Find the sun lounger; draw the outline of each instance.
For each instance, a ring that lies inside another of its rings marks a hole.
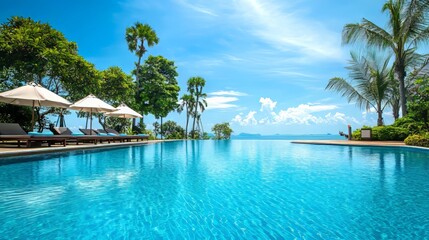
[[[112,135],[116,135],[122,137],[127,141],[130,142],[132,140],[137,140],[135,141],[144,140],[148,140],[148,136],[146,135],[131,135],[121,134],[115,130],[114,129],[106,128],[105,131],[107,134]]]
[[[27,147],[31,146],[32,143],[46,143],[50,146],[56,143],[62,143],[64,147],[66,144],[66,138],[62,137],[54,136],[45,136],[41,135],[33,136],[28,135],[21,127],[18,123],[0,123],[0,140],[4,142],[5,141],[16,141],[19,147],[21,146],[21,142],[25,142]]]

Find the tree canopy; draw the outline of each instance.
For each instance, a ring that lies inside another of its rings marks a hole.
[[[139,79],[141,88],[139,106],[140,104],[140,110],[145,114],[151,113],[157,118],[162,118],[167,116],[169,112],[175,110],[178,106],[178,96],[180,88],[176,79],[178,75],[174,62],[167,59],[161,56],[149,56],[142,67],[141,78]]]
[[[216,124],[212,127],[212,131],[213,131],[215,135],[214,138],[215,140],[230,139],[231,135],[233,131],[230,126],[229,123],[225,122],[226,123]]]

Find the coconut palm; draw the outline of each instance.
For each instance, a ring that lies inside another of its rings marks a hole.
[[[391,74],[391,70],[388,66],[390,59],[389,57],[383,61],[378,60],[374,53],[369,54],[367,57],[359,57],[352,53],[351,56],[350,64],[347,68],[350,72],[350,76],[353,81],[348,81],[342,78],[336,77],[331,79],[326,87],[326,89],[335,91],[341,94],[348,99],[348,102],[355,101],[360,108],[364,107],[368,111],[372,108],[374,108],[378,115],[377,125],[379,126],[383,125],[383,119],[382,115],[385,108],[389,103],[391,95],[391,84],[392,82],[389,76]]]
[[[417,47],[421,44],[427,42],[429,35],[429,21],[428,16],[429,4],[429,0],[388,0],[383,6],[382,11],[389,13],[389,20],[387,29],[383,29],[372,22],[364,18],[361,23],[353,24],[347,24],[343,30],[343,43],[353,43],[357,41],[362,41],[367,44],[385,49],[391,49],[395,57],[393,69],[395,73],[395,78],[399,83],[399,88],[401,104],[402,116],[405,116],[407,112],[406,105],[406,87],[405,85],[406,69],[409,63],[407,59],[414,54]]]
[[[135,53],[138,58],[136,65],[136,72],[137,82],[138,82],[140,66],[142,57],[146,52],[147,50],[145,46],[145,41],[148,47],[153,46],[159,42],[159,38],[157,36],[155,31],[147,24],[143,24],[137,21],[133,26],[126,28],[126,40],[130,51]]]
[[[188,131],[189,119],[193,112],[194,106],[194,100],[192,96],[188,94],[184,94],[181,98],[181,104],[179,105],[178,112],[181,113],[186,107],[186,120],[185,135],[186,140],[188,136]]]
[[[145,46],[145,41],[148,47],[153,46],[159,42],[159,38],[157,36],[155,31],[147,24],[143,24],[137,21],[133,26],[127,28],[125,37],[130,51],[135,53],[138,58],[136,65],[136,76],[137,88],[136,99],[138,104],[140,99],[139,100],[141,85],[140,76],[141,60],[143,56],[147,50]],[[133,126],[135,126],[135,119],[133,119]]]
[[[203,88],[205,85],[205,79],[201,77],[192,77],[188,80],[187,84],[188,86],[188,91],[193,98],[194,100],[193,118],[192,133],[195,133],[195,125],[197,118],[199,114],[199,109],[201,113],[205,110],[206,106],[207,108],[207,103],[205,99],[208,96],[203,92]]]

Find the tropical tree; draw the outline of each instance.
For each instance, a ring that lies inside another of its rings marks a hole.
[[[216,124],[212,127],[212,131],[213,131],[215,135],[214,138],[216,140],[226,139],[230,139],[231,134],[233,131],[230,127],[229,123],[225,122],[226,123]]]
[[[130,51],[135,53],[138,59],[137,59],[135,71],[137,85],[136,92],[136,102],[138,103],[142,100],[140,99],[141,87],[140,75],[141,69],[141,61],[143,56],[147,51],[145,44],[149,47],[151,47],[159,43],[159,39],[157,36],[155,31],[147,24],[143,24],[137,21],[133,26],[127,28],[126,31],[125,37]],[[133,127],[135,124],[135,119],[133,119]]]
[[[161,134],[167,139],[183,139],[185,130],[179,125],[175,122],[170,120],[164,123],[161,129]]]
[[[181,102],[177,110],[180,114],[185,108],[186,110],[186,120],[185,133],[185,137],[187,140],[188,131],[189,119],[192,114],[193,114],[194,106],[194,100],[192,96],[188,94],[184,94],[181,98]]]
[[[193,119],[192,131],[193,135],[191,136],[194,136],[195,132],[195,126],[197,118],[199,118],[199,112],[202,113],[205,109],[207,107],[207,103],[205,99],[206,99],[207,95],[206,93],[203,93],[203,88],[205,85],[205,79],[201,77],[192,77],[188,79],[187,84],[187,89],[190,94],[194,100],[194,107],[192,115]]]
[[[388,105],[391,94],[391,82],[389,77],[391,70],[388,66],[390,58],[381,61],[376,57],[374,53],[370,54],[366,57],[359,57],[353,53],[351,53],[350,65],[346,67],[350,72],[351,82],[350,82],[343,78],[337,77],[330,79],[326,87],[326,89],[335,91],[341,94],[348,99],[348,102],[355,101],[360,108],[365,107],[368,112],[372,106],[375,109],[378,115],[377,126],[383,126],[383,119],[382,115],[386,105]]]
[[[101,72],[101,82],[99,91],[95,94],[111,105],[116,106],[120,105],[122,103],[132,106],[135,100],[135,85],[131,76],[122,71],[121,67],[113,66]],[[126,125],[119,128],[122,132],[128,124],[128,119],[125,120],[113,121],[109,121],[109,123],[117,122]],[[105,114],[98,114],[99,123],[105,128]]]
[[[174,62],[167,59],[161,56],[149,56],[142,67],[140,82],[141,89],[140,96],[141,102],[139,103],[141,111],[145,114],[152,113],[157,119],[161,117],[161,128],[162,126],[162,118],[166,117],[168,113],[178,108],[178,97],[180,89],[176,78],[178,75]]]
[[[429,77],[427,76],[416,80],[415,84],[411,90],[411,100],[409,103],[409,117],[413,119],[416,122],[421,122],[427,131],[429,128]]]
[[[78,55],[76,43],[68,41],[61,32],[54,29],[48,24],[35,21],[30,18],[13,17],[5,23],[1,24],[0,29],[0,87],[6,90],[24,85],[29,82],[34,82],[41,85],[58,94],[65,95],[72,101],[95,88],[99,86],[97,75],[98,73],[94,66]],[[36,116],[38,116],[39,129],[43,130],[43,120],[47,114],[56,113],[56,108],[36,108]]]
[[[361,23],[351,24],[347,24],[343,30],[343,43],[353,43],[358,41],[362,41],[366,44],[378,47],[384,49],[390,49],[393,53],[395,57],[393,69],[395,73],[395,78],[399,83],[399,87],[402,115],[406,117],[407,111],[406,85],[405,84],[406,70],[409,65],[409,60],[411,56],[416,54],[416,48],[421,44],[427,42],[429,35],[429,21],[428,17],[429,5],[429,0],[389,0],[382,6],[382,11],[389,13],[389,20],[387,29],[383,29],[372,22],[364,18]]]
[[[159,42],[159,38],[157,36],[155,31],[147,24],[143,24],[137,21],[133,26],[126,28],[126,40],[130,51],[135,53],[138,58],[136,65],[136,70],[137,82],[139,77],[141,59],[147,50],[145,45],[145,41],[148,47],[152,47]]]

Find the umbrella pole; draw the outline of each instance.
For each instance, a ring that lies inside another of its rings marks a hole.
[[[92,109],[91,107],[90,114],[90,135],[92,135]]]
[[[32,116],[31,127],[31,131],[35,130],[34,129],[34,123],[35,125],[34,118],[34,108],[35,102],[33,99],[32,110]]]

